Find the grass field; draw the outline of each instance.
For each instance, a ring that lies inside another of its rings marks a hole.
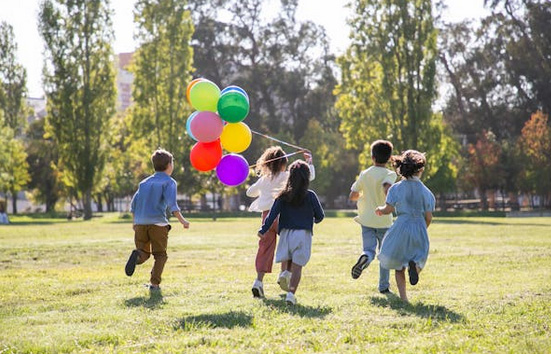
[[[338,353],[551,353],[551,218],[437,218],[430,227],[431,253],[418,285],[407,289],[411,304],[404,304],[395,296],[384,296],[377,292],[378,265],[376,261],[358,280],[352,280],[349,273],[361,249],[360,228],[349,218],[328,218],[316,228],[311,261],[305,268],[295,307],[286,306],[276,282],[276,274],[267,275],[265,281],[266,300],[253,300],[250,291],[253,279],[258,219],[192,219],[191,230],[173,229],[169,239],[169,258],[164,272],[162,296],[151,296],[143,285],[148,281],[151,261],[139,267],[131,279],[124,274],[124,265],[133,246],[133,235],[130,223],[118,220],[117,215],[104,215],[87,222],[12,217],[14,224],[0,227],[0,353],[292,353],[313,352]],[[391,275],[392,290],[397,291]]]

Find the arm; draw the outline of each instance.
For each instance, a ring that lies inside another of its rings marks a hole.
[[[317,223],[321,222],[324,218],[324,212],[320,202],[315,193],[312,193],[312,201],[314,213],[314,222]]]
[[[358,200],[360,196],[360,193],[355,191],[351,191],[349,195],[349,200],[354,202]]]
[[[362,185],[360,179],[361,181],[362,174],[360,174],[360,175],[354,183],[352,184],[351,189],[349,196],[349,200],[353,202],[357,202],[360,197],[360,193],[362,190]]]
[[[304,152],[304,157],[306,162],[308,163],[310,172],[310,176],[309,181],[311,181],[315,180],[316,175],[315,168],[313,164],[312,154],[308,151],[306,152]]]
[[[258,236],[261,237],[266,233],[280,213],[281,209],[281,203],[279,199],[276,199],[270,210],[270,211],[267,217],[266,217],[262,226],[258,232]]]
[[[262,182],[264,179],[265,178],[261,177],[252,185],[247,189],[246,194],[249,197],[257,197],[261,194],[260,193]]]
[[[428,228],[432,220],[432,212],[425,212],[425,219],[427,228]]]
[[[383,188],[385,196],[388,194],[388,191],[391,186],[391,184],[387,182],[383,184]]]
[[[182,215],[179,207],[177,203],[177,187],[176,182],[172,181],[172,183],[169,183],[165,191],[165,197],[168,202],[169,200],[169,207],[170,211],[178,220],[182,224],[185,229],[189,228],[189,223]]]
[[[179,222],[183,225],[184,229],[188,229],[190,224],[182,215],[180,211],[178,210],[179,211],[175,211],[171,213],[177,218]]]
[[[394,212],[395,208],[391,205],[387,203],[385,206],[378,206],[375,211],[376,215],[380,216],[385,215],[387,215],[393,212]]]

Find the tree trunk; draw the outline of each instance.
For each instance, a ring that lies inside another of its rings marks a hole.
[[[84,214],[83,219],[86,220],[90,220],[92,217],[92,207],[91,202],[92,204],[91,192],[90,190],[83,192],[83,204]]]
[[[11,191],[12,199],[12,214],[16,215],[17,213],[17,192],[13,191]]]
[[[101,193],[98,193],[97,196],[97,206],[98,212],[103,212],[103,199]]]
[[[481,208],[483,211],[487,211],[488,209],[487,192],[485,189],[481,189],[480,192],[481,206]]]

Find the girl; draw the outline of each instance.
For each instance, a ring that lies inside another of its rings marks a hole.
[[[250,197],[259,197],[249,206],[249,211],[256,211],[262,213],[262,221],[263,223],[278,194],[285,185],[290,173],[286,171],[288,160],[285,153],[282,148],[278,146],[274,146],[267,149],[258,160],[256,166],[256,170],[260,177],[257,182],[250,186],[246,193]],[[255,262],[257,277],[253,283],[252,292],[254,297],[264,297],[263,283],[262,283],[265,273],[271,273],[274,254],[276,247],[277,225],[277,219],[266,233],[265,236],[259,240],[259,244]],[[286,287],[290,278],[290,272],[282,266],[282,271],[279,277],[278,282],[282,287]],[[315,174],[314,166],[311,163],[311,156],[305,153],[305,158],[310,163],[311,179],[313,181]]]
[[[291,276],[285,301],[292,305],[296,304],[295,294],[301,278],[301,271],[310,259],[312,238],[313,223],[320,223],[324,217],[324,212],[315,193],[309,189],[310,172],[309,167],[304,161],[298,160],[290,165],[289,177],[285,187],[276,199],[258,234],[262,240],[279,215],[278,231],[280,238],[277,249],[276,262],[282,262],[282,269],[291,270]]]
[[[381,266],[388,269],[395,269],[395,277],[400,296],[403,301],[408,301],[406,292],[405,271],[407,266],[411,286],[417,284],[419,277],[419,273],[424,267],[429,253],[429,242],[427,228],[430,224],[435,204],[435,198],[431,191],[420,181],[426,162],[424,154],[414,150],[407,150],[400,156],[394,156],[392,160],[398,174],[402,176],[402,180],[389,188],[386,200],[386,205],[377,207],[375,211],[378,216],[386,215],[396,211],[397,219],[387,232],[383,240],[379,256]]]

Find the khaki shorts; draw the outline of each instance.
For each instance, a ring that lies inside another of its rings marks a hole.
[[[280,233],[280,237],[276,253],[276,261],[278,263],[291,260],[294,263],[301,266],[305,266],[309,261],[311,254],[312,232],[308,230],[282,229]]]

